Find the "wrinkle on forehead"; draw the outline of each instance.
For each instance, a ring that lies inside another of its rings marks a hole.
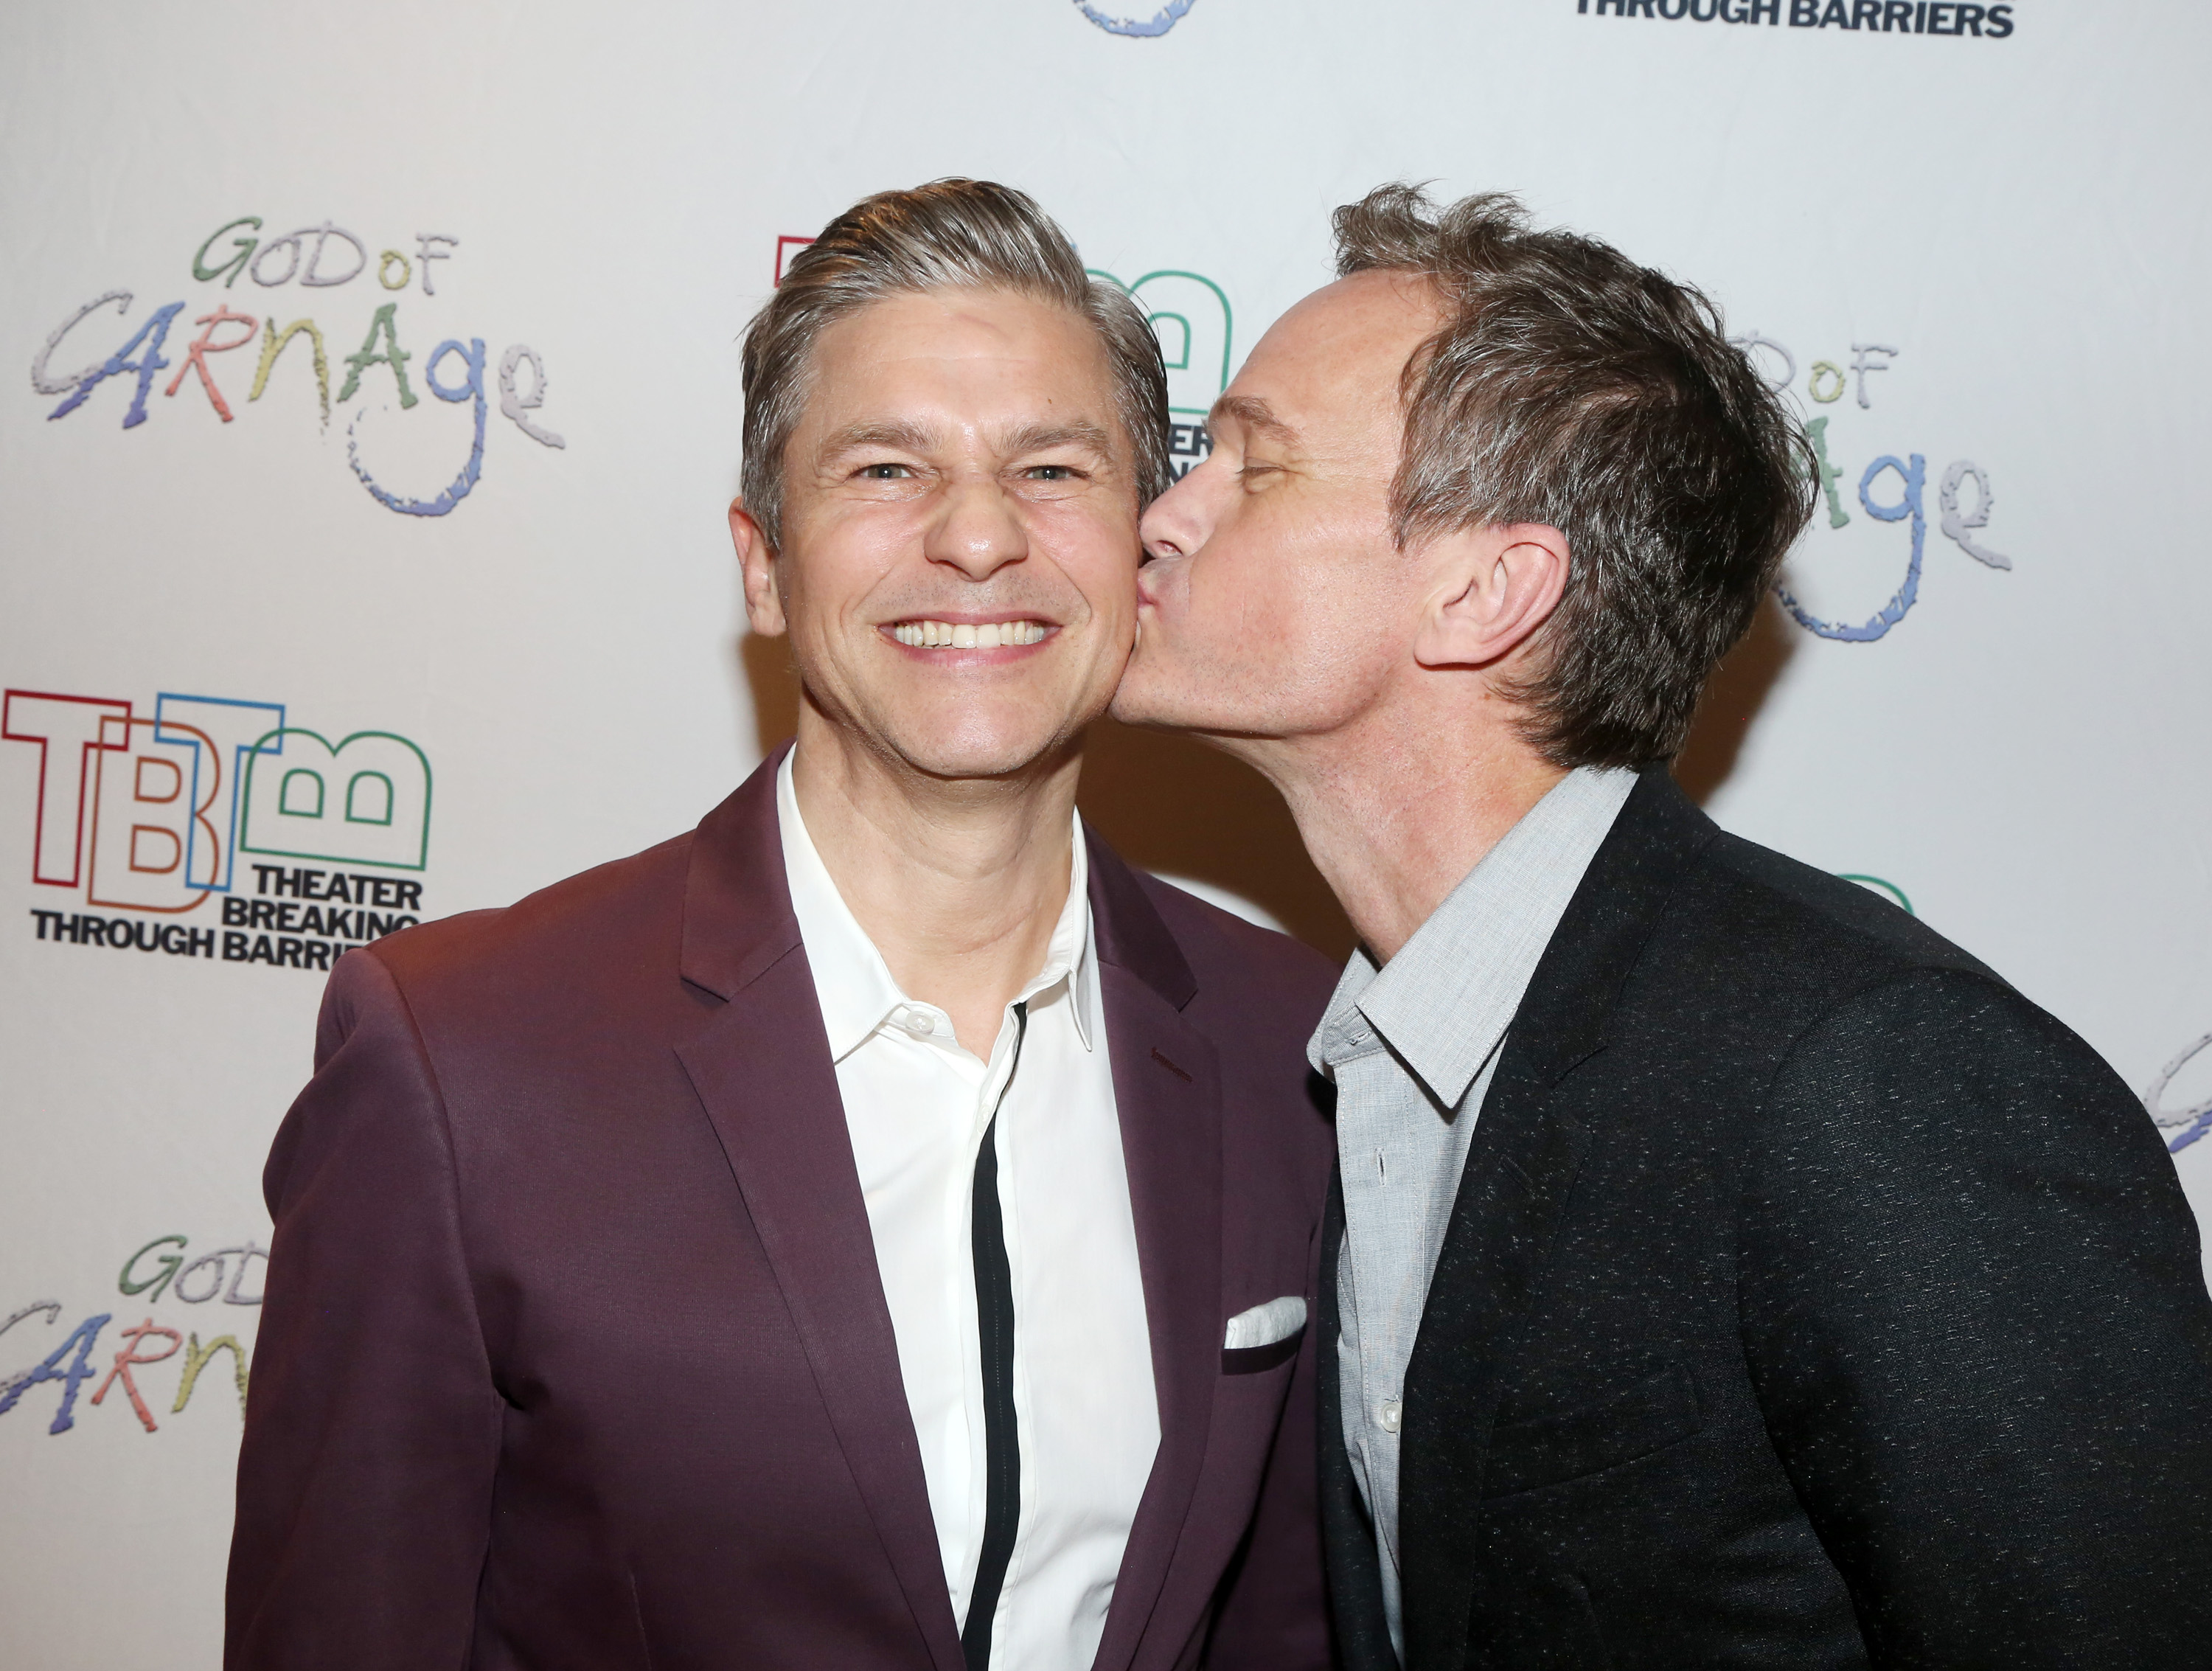
[[[1069,444],[1092,447],[1103,456],[1114,456],[1114,385],[1104,347],[1080,316],[1016,292],[992,290],[895,295],[877,301],[829,325],[816,345],[799,433],[822,423],[826,430],[811,443],[818,457],[870,445],[927,450],[951,443],[954,429],[976,433],[966,421],[996,407],[994,428],[983,432],[1000,451],[1020,451]]]
[[[1420,274],[1374,270],[1337,281],[1297,301],[1264,336],[1218,410],[1243,421],[1261,414],[1271,422],[1256,428],[1263,434],[1299,434],[1316,456],[1361,455],[1384,450],[1395,458],[1402,413],[1401,374],[1415,352],[1442,323],[1443,311],[1432,287]]]
[[[1003,457],[1016,457],[1071,447],[1088,450],[1103,460],[1115,456],[1114,435],[1103,426],[1085,420],[1048,422],[1033,420],[986,426],[981,433],[992,451]],[[861,420],[823,435],[819,455],[826,459],[849,452],[880,448],[926,454],[945,451],[953,444],[949,432],[921,419]]]
[[[902,292],[881,297],[827,325],[816,343],[813,358],[821,362],[860,355],[875,365],[908,360],[1000,360],[1015,362],[1064,357],[1075,337],[1103,362],[1104,349],[1087,319],[1059,304],[1012,289],[990,288]]]
[[[1268,335],[1283,334],[1285,357],[1308,374],[1324,381],[1341,382],[1361,371],[1384,370],[1395,393],[1399,374],[1419,345],[1444,323],[1443,311],[1432,288],[1422,276],[1402,272],[1370,271],[1335,282],[1296,303]]]

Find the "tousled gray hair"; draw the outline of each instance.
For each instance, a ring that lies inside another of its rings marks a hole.
[[[1557,765],[1645,765],[1680,751],[1711,671],[1747,630],[1784,555],[1811,515],[1816,490],[1810,447],[1796,421],[1725,335],[1718,312],[1705,296],[1593,240],[1560,230],[1532,230],[1522,205],[1502,192],[1473,195],[1437,211],[1419,187],[1395,183],[1334,212],[1339,276],[1379,269],[1421,275],[1434,287],[1444,322],[1411,358],[1401,381],[1405,429],[1391,502],[1401,545],[1479,525],[1544,524],[1566,535],[1571,565],[1564,599],[1536,637],[1532,671],[1517,683],[1524,738]]]
[[[773,550],[781,550],[784,454],[810,392],[815,346],[828,326],[888,297],[951,289],[1007,290],[1062,307],[1086,320],[1097,333],[1113,374],[1118,416],[1132,452],[1131,471],[1140,507],[1164,492],[1170,481],[1166,380],[1159,345],[1142,308],[1115,283],[1090,276],[1066,234],[1027,194],[997,183],[951,178],[866,197],[832,221],[793,258],[775,294],[754,318],[743,339],[742,378],[744,407],[741,490],[746,507]]]

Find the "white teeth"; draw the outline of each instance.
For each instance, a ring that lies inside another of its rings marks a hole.
[[[1006,621],[979,625],[928,620],[898,623],[891,630],[897,642],[916,647],[992,648],[1024,646],[1042,641],[1048,631],[1044,623],[1032,620]]]

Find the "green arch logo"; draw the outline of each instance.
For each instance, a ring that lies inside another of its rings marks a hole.
[[[1861,873],[1838,873],[1838,879],[1850,881],[1891,899],[1909,914],[1917,916],[1913,905],[1902,889],[1896,884],[1879,877]]]
[[[1189,270],[1168,269],[1146,273],[1133,283],[1125,283],[1109,271],[1091,268],[1091,275],[1121,288],[1141,305],[1159,341],[1167,371],[1170,410],[1203,419],[1229,381],[1233,343],[1233,312],[1225,291],[1211,279]]]

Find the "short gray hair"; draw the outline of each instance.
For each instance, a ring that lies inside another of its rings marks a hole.
[[[1166,380],[1158,342],[1139,304],[1111,280],[1091,277],[1063,230],[1024,192],[992,182],[950,178],[866,197],[835,219],[793,258],[775,295],[754,318],[743,339],[742,380],[744,404],[741,489],[746,507],[773,550],[781,550],[784,453],[809,395],[815,345],[828,326],[888,297],[950,289],[1007,290],[1061,307],[1086,320],[1097,332],[1114,377],[1117,413],[1133,450],[1133,473],[1140,507],[1165,490],[1170,480]]]
[[[1503,193],[1476,194],[1437,210],[1419,187],[1395,183],[1334,212],[1339,276],[1377,270],[1419,275],[1432,286],[1444,321],[1404,368],[1404,435],[1391,505],[1401,546],[1479,525],[1547,524],[1567,536],[1571,568],[1559,607],[1538,633],[1533,671],[1517,682],[1523,738],[1556,765],[1638,766],[1673,757],[1682,747],[1709,674],[1747,629],[1786,552],[1811,515],[1816,489],[1810,448],[1797,422],[1725,335],[1719,313],[1703,295],[1586,236],[1531,228],[1522,204]]]

